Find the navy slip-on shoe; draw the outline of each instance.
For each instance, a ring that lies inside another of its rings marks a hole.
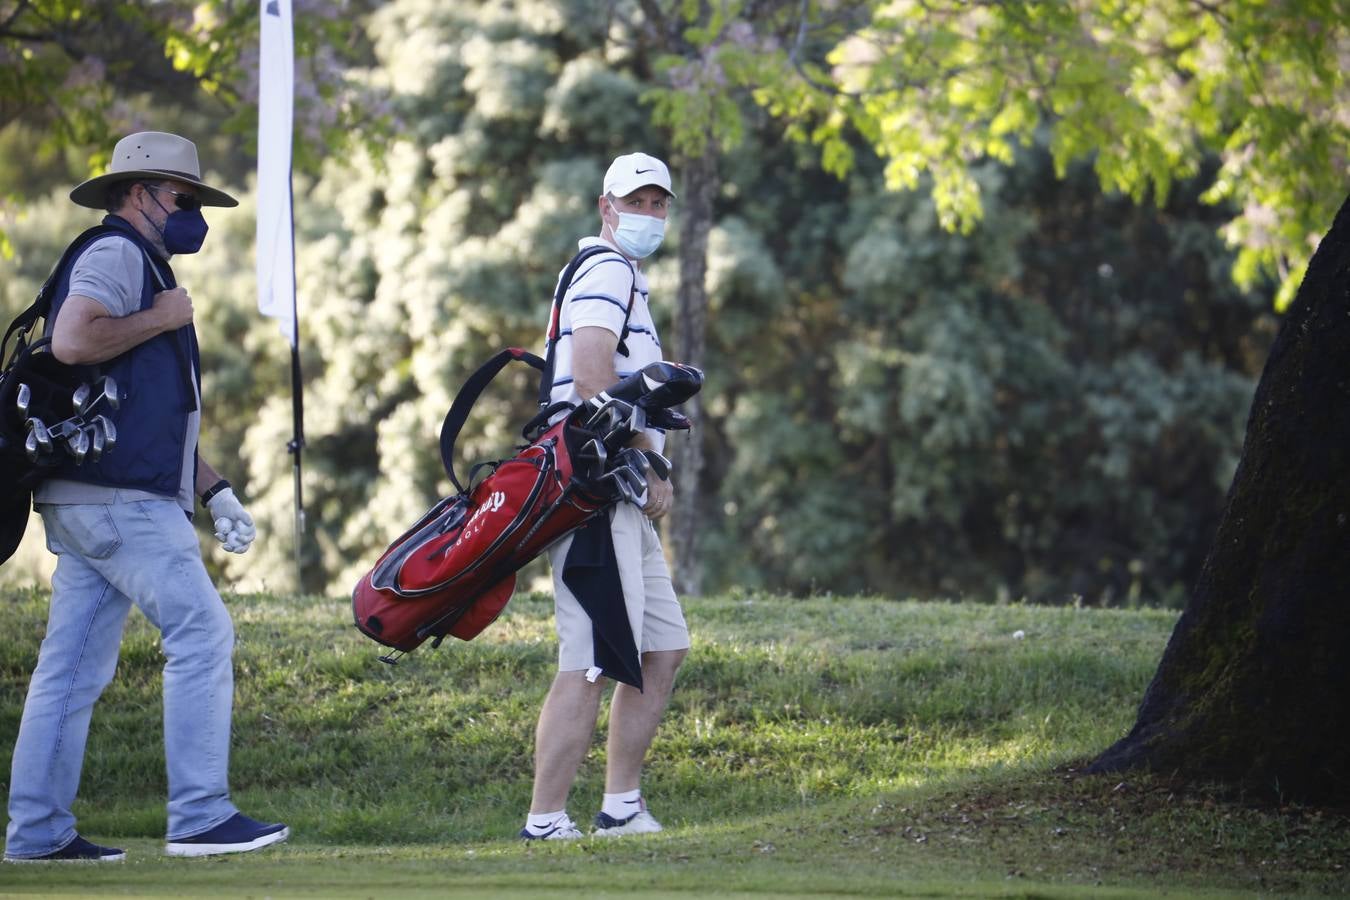
[[[203,833],[187,838],[167,842],[165,850],[168,855],[182,857],[196,857],[253,851],[285,840],[290,836],[288,827],[280,823],[269,824],[256,821],[239,812],[223,823]]]
[[[24,858],[5,855],[4,862],[9,863],[55,863],[78,862],[116,862],[125,860],[126,855],[123,849],[105,847],[94,844],[77,835],[73,840],[59,850],[42,856]]]

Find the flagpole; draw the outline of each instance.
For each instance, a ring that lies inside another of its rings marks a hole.
[[[293,9],[291,0],[259,0],[260,28],[259,63],[257,268],[259,311],[276,319],[291,348],[291,371],[293,432],[287,448],[292,458],[295,502],[294,545],[296,593],[303,591],[303,553],[305,526],[302,486],[302,457],[305,444],[303,425],[303,381],[299,348],[293,204],[293,112],[294,86]]]
[[[287,448],[293,457],[295,514],[294,543],[297,594],[303,593],[303,567],[302,562],[303,536],[306,528],[302,484],[302,452],[305,445],[303,426],[303,382],[299,346],[298,296],[294,264],[295,255],[294,218],[292,214],[290,239],[291,243],[292,317],[295,324],[291,350],[291,374],[293,409],[293,436]],[[293,211],[293,192],[292,179],[288,176],[288,190]]]

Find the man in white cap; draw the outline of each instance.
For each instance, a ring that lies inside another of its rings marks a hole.
[[[105,409],[117,442],[97,459],[63,464],[35,490],[34,504],[44,520],[49,549],[57,556],[47,630],[30,684],[12,761],[5,862],[117,861],[125,852],[95,844],[78,835],[71,809],[79,782],[92,707],[115,673],[125,618],[134,602],[162,634],[165,757],[168,777],[167,854],[201,856],[252,850],[287,839],[286,825],[262,823],[242,815],[230,800],[227,781],[233,692],[231,618],[207,574],[191,519],[197,500],[207,508],[225,550],[242,554],[255,537],[253,522],[228,484],[197,452],[201,402],[199,360],[191,296],[176,281],[169,260],[199,250],[207,230],[202,206],[234,207],[236,199],[202,181],[195,144],[177,135],[144,131],[117,142],[109,171],[74,188],[70,199],[82,206],[108,211],[101,225],[80,235],[49,278],[55,279],[46,329],[56,359],[116,382],[119,404]]]
[[[558,324],[551,400],[576,403],[596,395],[623,378],[664,357],[648,303],[648,285],[641,263],[661,245],[673,193],[666,163],[642,152],[616,157],[605,174],[597,208],[601,222],[600,235],[579,241],[581,259],[563,297]],[[662,827],[647,809],[639,787],[642,764],[667,705],[676,673],[690,646],[689,635],[653,522],[668,514],[674,495],[672,483],[649,472],[645,505],[617,504],[610,512],[610,531],[628,620],[640,655],[640,686],[616,683],[610,711],[604,799],[593,825],[597,836],[655,833]],[[526,839],[575,839],[583,836],[566,812],[566,798],[592,739],[605,679],[597,663],[593,622],[563,577],[576,536],[550,547],[560,665],[540,715],[536,735],[534,786],[530,812],[520,836]],[[665,435],[653,428],[635,438],[632,446],[661,451]]]

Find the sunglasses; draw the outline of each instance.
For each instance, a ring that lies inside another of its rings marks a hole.
[[[142,184],[145,189],[154,193],[166,193],[172,195],[174,199],[174,204],[178,209],[188,211],[196,211],[202,208],[201,200],[193,195],[177,192],[167,188],[148,184]]]

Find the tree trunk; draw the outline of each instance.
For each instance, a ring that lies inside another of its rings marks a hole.
[[[713,222],[713,205],[720,186],[715,145],[710,139],[700,156],[686,161],[678,211],[680,226],[679,266],[680,276],[677,298],[673,360],[703,368],[708,299],[706,285],[708,236]],[[707,500],[701,496],[702,444],[700,426],[702,398],[699,393],[684,404],[681,410],[693,420],[694,428],[686,434],[673,433],[668,436],[677,494],[669,527],[670,541],[675,563],[673,573],[675,588],[682,596],[701,594],[702,571],[697,552],[697,536]]]
[[[1143,768],[1197,780],[1218,780],[1265,796],[1319,802],[1350,801],[1350,198],[1319,247],[1271,351],[1250,412],[1243,452],[1213,545],[1128,736],[1107,750],[1093,765],[1095,772]]]

